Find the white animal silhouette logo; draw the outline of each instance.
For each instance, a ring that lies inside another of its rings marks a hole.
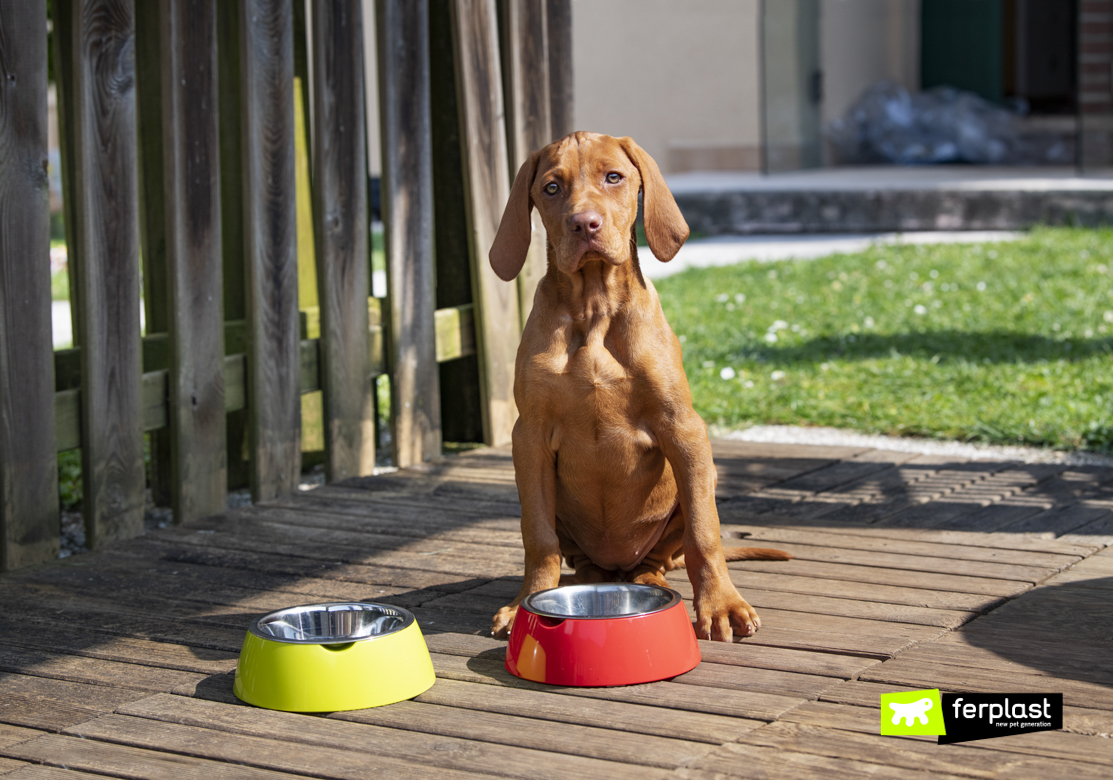
[[[894,712],[892,719],[893,725],[898,725],[901,719],[905,720],[905,726],[910,727],[914,725],[914,721],[918,720],[924,725],[928,725],[928,717],[925,712],[933,706],[932,699],[926,697],[917,701],[909,703],[900,703],[890,702],[889,706]]]

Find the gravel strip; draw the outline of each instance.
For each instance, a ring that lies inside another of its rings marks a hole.
[[[1071,452],[1027,447],[986,445],[947,441],[862,434],[854,431],[830,428],[771,425],[762,425],[739,430],[722,429],[711,426],[711,436],[718,438],[751,442],[868,447],[885,450],[960,457],[977,460],[985,459],[1018,461],[1028,463],[1058,463],[1076,466],[1113,466],[1113,457],[1086,452]]]

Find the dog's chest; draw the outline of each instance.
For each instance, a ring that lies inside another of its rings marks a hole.
[[[593,446],[618,447],[623,450],[642,451],[653,448],[656,443],[643,420],[639,404],[634,402],[636,377],[621,361],[621,350],[603,343],[588,343],[550,355],[539,362],[544,378],[546,405],[545,416],[554,429],[561,432],[557,439],[566,447],[576,442],[591,442]]]
[[[585,392],[606,392],[620,389],[630,378],[626,369],[619,361],[614,353],[603,344],[586,344],[574,352],[569,362],[568,369],[568,376]]]

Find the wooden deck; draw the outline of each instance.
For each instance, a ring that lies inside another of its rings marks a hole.
[[[561,689],[520,681],[503,670],[504,644],[484,635],[491,613],[516,592],[522,561],[512,463],[506,450],[481,451],[387,476],[359,479],[301,494],[294,500],[238,510],[0,578],[0,775],[20,780],[76,773],[138,778],[451,778],[483,775],[522,778],[900,777],[1113,777],[1113,548],[1113,469],[995,463],[851,448],[759,445],[720,441],[716,445],[723,533],[790,550],[795,561],[731,563],[734,581],[762,615],[764,627],[755,637],[729,646],[701,641],[704,660],[694,671],[670,681],[613,689]],[[232,674],[245,627],[253,616],[282,607],[327,600],[379,600],[415,611],[428,642],[439,681],[416,700],[377,709],[317,716],[272,712],[242,705],[232,695]],[[930,739],[879,736],[879,693],[927,687],[945,690],[1064,692],[1066,729],[943,747]],[[682,571],[670,579],[686,597],[692,593]]]

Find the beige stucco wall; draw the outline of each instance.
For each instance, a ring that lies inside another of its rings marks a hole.
[[[573,0],[573,31],[575,106],[575,125],[580,129],[633,137],[667,171],[719,168],[754,169],[760,166],[760,108],[758,22],[759,0]]]
[[[821,59],[825,80],[825,92],[822,110],[824,123],[843,114],[868,86],[879,80],[889,79],[916,91],[919,87],[920,0],[821,0]]]

